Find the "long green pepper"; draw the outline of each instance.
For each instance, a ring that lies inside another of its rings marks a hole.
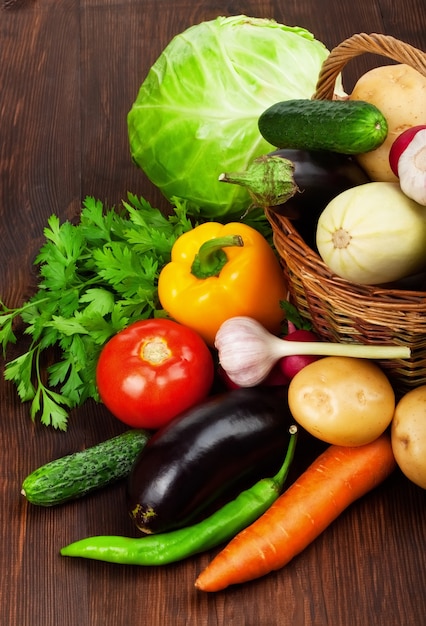
[[[270,507],[280,494],[288,474],[294,455],[297,438],[297,427],[293,425],[289,428],[290,440],[283,464],[275,477],[263,478],[250,488],[240,493],[236,498],[208,517],[197,524],[170,532],[151,535],[140,538],[132,538],[117,536],[95,536],[76,541],[62,548],[60,552],[62,556],[80,557],[114,563],[147,566],[162,565],[182,560],[196,554],[210,549],[229,540],[257,519]]]

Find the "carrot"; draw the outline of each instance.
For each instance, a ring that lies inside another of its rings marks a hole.
[[[235,536],[200,574],[195,583],[195,587],[203,591],[218,591],[229,586],[258,578],[284,566],[319,536],[349,505],[381,483],[396,467],[389,436],[383,435],[373,442],[359,447],[329,446],[308,468],[275,502],[259,519]]]

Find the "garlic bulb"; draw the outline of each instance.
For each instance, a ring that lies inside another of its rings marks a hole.
[[[215,346],[219,354],[219,361],[229,378],[236,384],[242,387],[249,387],[257,385],[264,380],[280,357],[275,341],[276,337],[270,333],[257,321],[249,317],[239,316],[226,320],[219,329],[215,338]]]
[[[283,357],[299,355],[341,356],[375,359],[384,359],[409,358],[411,352],[409,348],[404,346],[395,346],[333,343],[310,341],[286,341],[277,337],[269,332],[258,321],[246,316],[236,316],[225,321],[220,327],[215,338],[215,346],[218,351],[219,361],[230,380],[237,385],[243,387],[249,387],[258,385],[266,378],[277,361]]]

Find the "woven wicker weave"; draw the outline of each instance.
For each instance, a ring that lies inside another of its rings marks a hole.
[[[281,259],[284,273],[287,279],[292,300],[302,315],[311,320],[315,330],[324,340],[370,344],[393,344],[409,346],[412,354],[409,360],[386,360],[380,362],[393,384],[398,396],[421,384],[426,384],[426,292],[409,291],[354,284],[335,276],[317,254],[304,241],[290,220],[270,210],[266,210],[266,215],[272,227],[275,245]],[[426,76],[426,53],[391,37],[377,34],[357,34],[335,47],[322,66],[314,99],[332,99],[336,80],[347,63],[355,57],[367,52],[385,56],[397,62],[410,65]]]

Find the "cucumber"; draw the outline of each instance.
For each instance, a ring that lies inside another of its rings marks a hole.
[[[297,149],[314,151],[318,150],[329,151],[348,155],[369,152],[379,147],[385,141],[388,131],[388,125],[386,119],[377,107],[364,101],[338,100],[331,101],[321,100],[296,99],[276,103],[263,112],[258,120],[259,130],[264,139],[277,148]]]
[[[24,479],[21,492],[29,502],[36,505],[48,507],[81,497],[94,490],[105,486],[125,477],[129,474],[136,459],[151,437],[147,430],[140,429],[133,429],[91,447],[54,460],[38,468]]]

